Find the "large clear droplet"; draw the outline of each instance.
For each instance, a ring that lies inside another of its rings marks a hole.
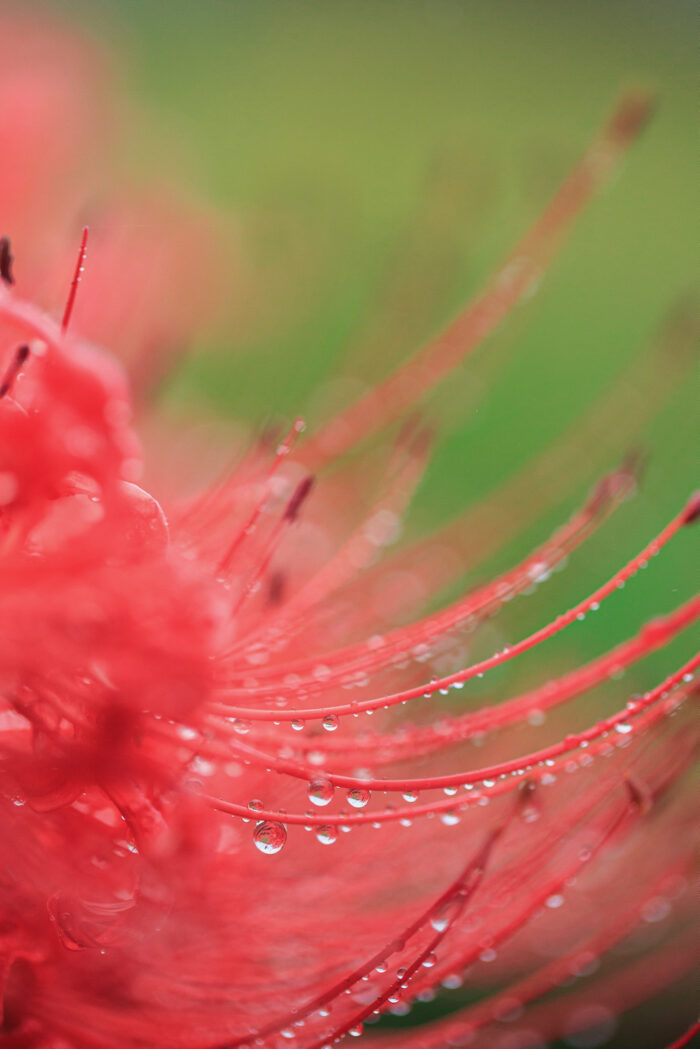
[[[333,714],[329,714],[324,717],[322,721],[322,725],[325,730],[330,732],[334,731],[338,728],[339,722],[337,716]]]
[[[347,793],[347,799],[349,804],[355,808],[364,808],[368,803],[371,796],[370,791],[363,788],[351,788]]]
[[[285,844],[287,839],[287,832],[285,826],[281,823],[273,821],[261,821],[256,826],[253,837],[256,847],[262,852],[266,854],[275,854],[281,851]]]
[[[310,801],[317,806],[322,807],[330,803],[334,795],[334,786],[327,780],[320,778],[310,781],[307,792]]]
[[[335,827],[330,825],[322,825],[317,828],[316,835],[318,841],[323,844],[333,844],[337,838],[337,831]]]

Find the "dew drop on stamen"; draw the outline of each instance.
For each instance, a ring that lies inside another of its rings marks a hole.
[[[335,827],[330,825],[323,825],[317,828],[316,835],[318,841],[323,844],[333,844],[337,839],[337,832]]]
[[[334,795],[334,786],[327,780],[319,778],[312,780],[309,784],[307,792],[310,801],[315,805],[321,807],[325,806],[330,803]]]
[[[279,822],[271,821],[261,821],[256,826],[253,837],[256,847],[262,852],[266,854],[275,854],[281,851],[285,844],[287,839],[287,832],[285,826]]]
[[[419,797],[418,792],[414,791],[405,791],[402,795],[404,801],[408,803],[413,803],[417,801]]]
[[[322,726],[325,730],[330,732],[334,731],[338,728],[339,722],[337,716],[333,714],[329,714],[324,717],[322,721]]]
[[[361,788],[351,788],[347,793],[347,799],[349,804],[354,808],[360,809],[365,807],[368,803],[371,796],[368,790]]]

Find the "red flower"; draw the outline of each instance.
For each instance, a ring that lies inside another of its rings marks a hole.
[[[206,491],[163,507],[140,486],[140,446],[130,420],[130,393],[120,365],[73,332],[93,329],[128,353],[136,375],[147,350],[170,345],[171,320],[180,333],[196,316],[192,298],[163,325],[156,296],[149,299],[124,340],[120,312],[135,288],[123,263],[111,275],[108,301],[85,293],[70,317],[82,253],[63,326],[15,292],[12,253],[22,254],[23,238],[2,242],[0,309],[4,379],[0,388],[0,677],[0,799],[3,1043],[12,1047],[320,1048],[380,1017],[464,986],[450,1015],[396,1033],[366,1031],[361,1044],[414,1049],[465,1046],[524,1049],[563,1032],[611,1025],[617,1013],[680,979],[698,953],[686,926],[690,904],[692,799],[683,782],[697,743],[690,713],[698,656],[633,698],[617,686],[618,709],[598,721],[585,697],[695,622],[700,599],[692,600],[588,664],[555,674],[543,666],[536,686],[460,713],[439,698],[536,647],[598,607],[699,515],[697,497],[607,582],[596,582],[576,606],[483,659],[473,653],[481,628],[508,600],[542,583],[634,491],[638,464],[631,458],[603,479],[581,508],[523,562],[436,612],[395,625],[417,589],[436,590],[449,576],[438,535],[399,553],[385,552],[427,457],[427,435],[414,419],[397,436],[380,493],[372,501],[343,456],[399,420],[533,288],[579,209],[606,179],[647,115],[646,99],[626,98],[537,222],[474,304],[395,374],[310,437],[298,421],[273,451],[264,440]],[[0,125],[8,139],[21,135],[28,178],[46,178],[31,162],[47,127],[41,103],[20,127]],[[505,493],[502,512],[470,520],[483,550],[501,539],[519,509]],[[0,186],[26,238],[50,239],[17,197],[3,165]],[[45,65],[23,76],[21,90],[45,101]],[[60,140],[48,149],[61,171]]]

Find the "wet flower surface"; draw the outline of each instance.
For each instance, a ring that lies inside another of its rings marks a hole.
[[[454,562],[443,556],[446,536],[469,536],[475,512],[410,546],[392,546],[429,454],[430,434],[415,409],[537,284],[580,209],[610,177],[648,114],[646,97],[625,97],[552,200],[479,296],[440,334],[389,377],[314,431],[299,421],[254,443],[208,487],[160,500],[144,489],[141,443],[132,416],[209,304],[192,293],[189,266],[197,215],[178,221],[149,210],[149,235],[164,262],[124,249],[122,224],[105,219],[82,245],[73,277],[52,244],[57,231],[33,210],[48,170],[31,159],[49,148],[53,214],[69,225],[80,191],[59,137],[47,140],[57,98],[75,91],[68,61],[39,75],[12,67],[12,41],[36,30],[9,23],[3,41],[0,140],[22,145],[23,191],[17,190],[17,166],[0,171],[6,238],[0,246],[0,545],[3,587],[0,596],[0,784],[3,1043],[11,1047],[182,1047],[186,1049],[321,1049],[344,1037],[398,1049],[527,1049],[559,1036],[607,1038],[620,1012],[680,981],[698,955],[688,924],[693,888],[692,793],[687,781],[697,742],[692,715],[698,655],[629,696],[622,673],[696,624],[700,599],[692,599],[662,618],[640,617],[638,633],[584,665],[551,670],[546,643],[607,603],[649,563],[662,573],[665,546],[682,542],[700,512],[698,497],[684,497],[667,525],[551,622],[532,624],[484,654],[492,619],[507,602],[540,587],[636,491],[641,462],[620,447],[620,466],[604,475],[577,511],[519,563],[429,614],[418,609],[453,578]],[[522,656],[536,669],[522,690],[469,702],[470,684]],[[520,506],[506,494],[482,512],[481,550],[503,540]],[[374,1022],[444,997],[445,1015],[400,1031]],[[590,696],[611,681],[616,703],[604,717],[591,716]],[[69,305],[53,317],[42,305],[61,272]],[[34,100],[20,123],[5,98]]]

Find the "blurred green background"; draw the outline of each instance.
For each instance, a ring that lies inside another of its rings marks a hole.
[[[167,164],[181,181],[230,214],[249,276],[243,292],[232,287],[232,319],[225,333],[205,339],[163,392],[169,406],[196,404],[226,416],[256,421],[305,414],[311,424],[324,413],[317,394],[333,375],[350,377],[336,395],[381,376],[456,312],[536,215],[625,86],[644,85],[658,92],[658,112],[615,181],[585,213],[533,301],[521,308],[426,405],[426,416],[440,424],[440,438],[406,526],[412,535],[477,502],[552,444],[608,389],[612,407],[577,443],[578,464],[557,500],[543,492],[543,510],[504,550],[454,584],[462,587],[509,563],[544,537],[577,504],[595,478],[621,460],[630,447],[641,447],[651,456],[640,493],[536,596],[506,608],[498,624],[514,640],[589,592],[639,549],[682,505],[698,482],[697,368],[690,357],[688,315],[697,310],[698,177],[697,162],[697,12],[685,0],[538,0],[351,0],[199,0],[58,0],[43,7],[66,14],[117,54],[117,71],[138,115],[127,142],[133,163],[148,169]],[[697,586],[697,538],[688,530],[602,610],[548,645],[555,666],[599,652],[690,595]],[[627,676],[630,691],[648,687],[696,648],[697,636],[687,636]],[[684,313],[652,366],[644,352],[681,298]],[[623,1025],[614,1046],[657,1047],[659,1035]],[[629,394],[650,417],[641,427],[631,424]],[[679,1030],[682,1004],[668,1021],[668,1036]]]

